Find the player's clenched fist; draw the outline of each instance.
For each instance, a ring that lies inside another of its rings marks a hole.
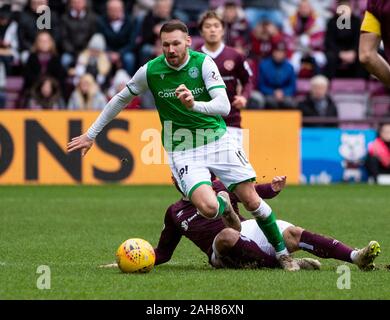
[[[177,97],[186,108],[191,109],[194,105],[194,98],[192,92],[183,84],[181,84],[175,91],[175,93]]]

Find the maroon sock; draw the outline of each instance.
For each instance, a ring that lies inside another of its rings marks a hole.
[[[332,258],[348,262],[352,262],[350,257],[351,253],[354,249],[347,246],[341,242],[337,240],[320,235],[312,233],[308,231],[304,230],[302,233],[299,244],[300,248],[308,252],[322,258]]]
[[[240,237],[236,244],[231,248],[227,256],[232,263],[232,267],[241,267],[250,266],[270,268],[280,267],[279,263],[275,257],[268,254],[261,250],[255,242],[247,238]]]

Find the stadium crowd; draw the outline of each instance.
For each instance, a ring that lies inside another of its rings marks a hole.
[[[351,119],[388,115],[390,100],[388,90],[369,75],[360,64],[358,54],[360,27],[367,0],[197,0],[193,1],[155,0],[64,0],[60,1],[44,0],[0,0],[0,108],[99,110],[103,108],[108,100],[123,88],[137,69],[150,59],[162,53],[158,35],[162,24],[169,19],[178,18],[187,24],[193,39],[192,49],[198,50],[204,44],[197,27],[198,16],[207,9],[214,9],[222,16],[225,23],[225,42],[245,56],[253,72],[254,89],[247,105],[248,109],[300,109],[304,117],[323,117]],[[154,107],[153,99],[149,93],[135,99],[128,105],[126,109],[149,109]],[[43,14],[37,9],[43,5],[50,7],[50,29],[39,30],[36,23]],[[340,29],[337,25],[341,14],[344,19],[350,17],[350,27]],[[307,126],[334,126],[338,123],[306,123]]]

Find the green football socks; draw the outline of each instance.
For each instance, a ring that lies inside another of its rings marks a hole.
[[[285,243],[282,235],[276,222],[276,218],[274,213],[272,211],[271,214],[264,220],[260,218],[256,218],[256,221],[260,228],[263,232],[267,239],[275,249],[276,253],[282,251],[286,249]]]
[[[225,210],[226,204],[225,199],[222,197],[218,195],[217,198],[219,205],[218,213],[217,216],[222,216]]]

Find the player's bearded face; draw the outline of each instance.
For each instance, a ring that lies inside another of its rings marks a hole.
[[[188,56],[188,49],[191,44],[191,40],[189,36],[181,31],[177,30],[167,33],[163,32],[161,35],[161,40],[164,54],[169,64],[175,67],[182,65],[186,60]]]

